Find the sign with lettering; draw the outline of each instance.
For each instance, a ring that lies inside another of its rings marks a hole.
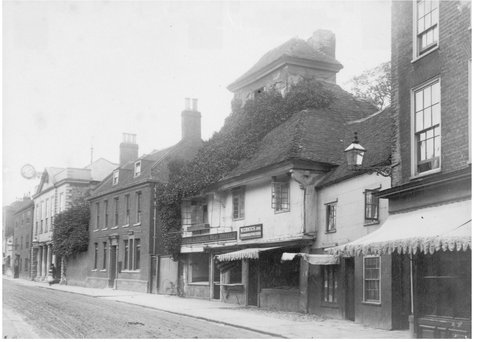
[[[230,240],[236,240],[237,238],[237,234],[236,230],[231,232],[220,233],[214,234],[200,235],[185,237],[182,238],[182,244],[206,243],[221,241]]]
[[[263,231],[262,224],[258,224],[256,225],[244,226],[239,228],[239,235],[241,240],[254,239],[258,238],[262,238]]]

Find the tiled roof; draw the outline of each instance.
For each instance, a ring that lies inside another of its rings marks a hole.
[[[340,70],[343,66],[336,59],[321,52],[315,49],[302,39],[296,38],[292,38],[281,45],[267,52],[264,56],[260,58],[258,62],[244,74],[232,83],[229,87],[245,79],[269,65],[285,57],[290,57],[304,59],[319,62],[331,64],[335,66]]]
[[[388,107],[363,119],[347,123],[346,135],[343,137],[344,145],[348,146],[353,140],[353,132],[357,132],[360,144],[366,149],[363,164],[365,166],[386,165],[390,165],[391,150],[392,120],[390,107]],[[348,168],[342,151],[343,158],[341,163],[335,170],[331,172],[322,180],[318,186],[321,187],[335,183],[341,180],[355,176],[364,172],[350,171]]]
[[[251,158],[241,161],[239,165],[222,179],[222,181],[291,159],[327,163],[337,166],[343,162],[343,151],[346,147],[344,137],[351,135],[352,130],[347,123],[352,120],[362,119],[377,111],[375,107],[367,102],[359,101],[336,85],[324,83],[325,87],[332,92],[335,98],[329,108],[305,110],[294,114],[288,120],[272,130],[262,139],[256,152]]]
[[[167,182],[169,177],[168,162],[173,159],[182,159],[189,160],[193,158],[199,148],[201,147],[202,141],[182,140],[173,146],[160,150],[155,150],[149,154],[144,155],[137,159],[124,165],[119,168],[119,175],[118,184],[112,185],[112,178],[113,172],[100,183],[92,192],[91,197],[96,197],[142,183],[146,181]],[[139,160],[141,161],[141,172],[139,176],[134,177],[134,163]]]

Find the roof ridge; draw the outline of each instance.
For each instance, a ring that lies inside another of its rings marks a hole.
[[[378,115],[383,113],[384,112],[388,109],[392,107],[388,106],[384,108],[365,117],[360,119],[349,121],[348,121],[345,123],[349,125],[354,124],[361,123]]]

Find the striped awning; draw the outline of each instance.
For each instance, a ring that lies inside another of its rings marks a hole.
[[[216,259],[221,262],[237,260],[248,259],[258,259],[259,257],[259,253],[268,250],[276,249],[282,247],[269,247],[267,248],[248,248],[236,251],[218,255],[215,256]]]
[[[390,215],[382,226],[375,231],[352,242],[339,246],[327,249],[326,252],[336,255],[348,256],[374,254],[389,254],[396,252],[405,254],[421,252],[432,254],[436,251],[465,251],[471,248],[471,201],[462,201],[433,207],[424,208],[408,212]]]
[[[334,265],[339,264],[339,257],[335,255],[325,254],[318,254],[298,253],[283,253],[280,261],[288,261],[292,260],[297,256],[301,256],[304,260],[310,264],[315,265]]]

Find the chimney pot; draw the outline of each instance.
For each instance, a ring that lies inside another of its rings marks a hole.
[[[136,143],[136,134],[128,133],[123,133],[123,140],[120,144],[120,149],[119,166],[122,166],[129,162],[136,160],[138,157],[138,146]]]
[[[201,140],[201,113],[197,109],[198,99],[194,98],[186,98],[186,109],[182,111],[182,140]]]
[[[193,111],[197,111],[198,107],[198,100],[197,98],[193,98],[192,101],[192,109]]]

